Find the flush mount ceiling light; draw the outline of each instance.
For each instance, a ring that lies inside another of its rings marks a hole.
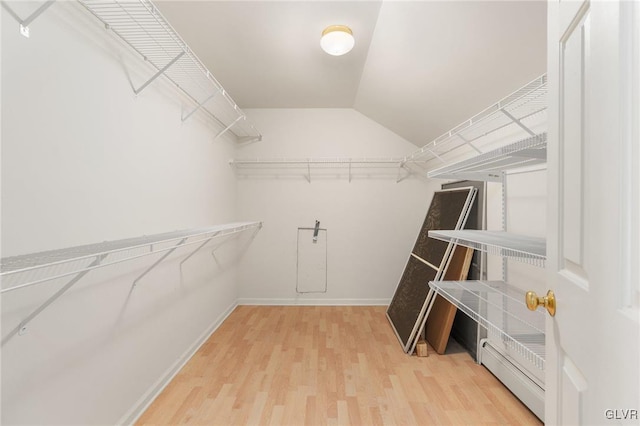
[[[322,33],[320,44],[323,50],[330,55],[337,56],[343,55],[347,53],[354,47],[355,41],[351,29],[344,25],[331,25],[325,29]]]

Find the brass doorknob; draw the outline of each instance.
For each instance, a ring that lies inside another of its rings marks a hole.
[[[525,296],[526,302],[528,309],[534,311],[540,306],[544,306],[547,310],[550,315],[554,317],[556,310],[556,301],[555,296],[553,291],[549,290],[546,295],[542,297],[538,297],[536,293],[532,291],[528,291]]]

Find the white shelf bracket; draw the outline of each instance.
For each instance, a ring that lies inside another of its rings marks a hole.
[[[176,245],[169,250],[160,258],[133,281],[133,283],[132,287],[136,286],[138,281],[142,278],[153,269],[167,257],[180,246],[184,244],[187,241],[188,237],[185,237],[180,240]]]
[[[431,154],[436,158],[440,160],[442,163],[446,163],[446,160],[444,159],[435,152],[430,149],[426,148],[423,148]]]
[[[23,335],[27,333],[27,325],[37,316],[81,279],[94,267],[100,264],[107,256],[107,254],[102,254],[97,256],[89,266],[75,275],[72,279],[55,293],[41,305],[29,315],[15,328],[5,336],[1,343],[2,346],[16,334]]]
[[[351,183],[352,177],[352,171],[351,173],[352,166],[351,159],[349,162],[349,183]]]
[[[220,234],[220,231],[216,232],[212,235],[212,236],[208,238],[193,251],[180,262],[180,267],[181,269],[183,263],[184,263],[197,252],[207,244],[207,243]]]
[[[183,51],[179,54],[155,74],[146,82],[142,86],[137,89],[134,89],[134,93],[137,95],[160,76],[164,74],[169,68],[183,56],[187,52]]]
[[[531,136],[535,136],[535,133],[529,129],[529,128],[522,124],[522,122],[516,118],[504,109],[500,109],[500,111],[525,131]]]
[[[24,37],[29,38],[29,24],[35,20],[38,17],[57,0],[48,0],[43,4],[28,17],[23,20],[7,5],[5,1],[2,1],[2,5],[5,10],[15,19],[19,22],[20,26],[20,32]]]
[[[478,154],[482,154],[482,151],[480,150],[474,145],[460,134],[459,133],[455,135],[460,139],[466,144],[476,151]]]
[[[206,98],[203,102],[199,103],[196,107],[185,116],[181,116],[181,120],[183,123],[201,108],[209,101],[214,98],[217,94],[221,92],[221,88]]]
[[[310,161],[308,161],[307,164],[307,175],[305,176],[308,182],[311,183],[311,174],[310,165]]]
[[[230,124],[221,131],[215,136],[214,140],[217,139],[233,127],[236,123],[242,119],[246,119],[246,116],[242,115],[240,115]]]
[[[396,180],[396,183],[399,183],[411,176],[411,171],[405,168],[404,166],[404,162],[402,162],[399,166],[398,172],[398,176]],[[406,173],[403,177],[402,174],[402,170],[406,170]]]
[[[254,137],[250,136],[238,137],[237,140],[239,144],[247,145],[252,143],[254,142],[258,142],[262,140],[262,135],[259,135]]]

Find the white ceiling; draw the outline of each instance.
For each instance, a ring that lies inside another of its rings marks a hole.
[[[353,108],[420,147],[546,71],[546,4],[545,0],[527,1],[366,1],[212,1],[156,1],[157,6],[187,43],[242,108]],[[339,57],[328,56],[319,47],[320,32],[331,24],[347,24],[353,31],[357,44],[349,54]]]

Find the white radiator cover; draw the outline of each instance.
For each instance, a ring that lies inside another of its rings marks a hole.
[[[545,393],[544,388],[522,367],[508,356],[498,349],[494,347],[488,339],[481,339],[478,354],[478,362],[487,368],[540,419],[544,422]]]

